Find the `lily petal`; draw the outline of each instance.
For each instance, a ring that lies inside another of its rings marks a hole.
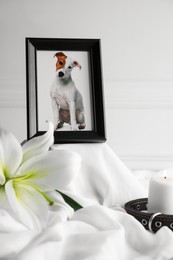
[[[2,183],[4,176],[5,177],[11,177],[15,176],[15,173],[17,169],[21,163],[22,159],[22,150],[20,144],[13,134],[12,134],[1,128],[0,129],[0,164],[1,174],[0,172],[1,177],[0,178]],[[3,171],[3,175],[2,174]]]
[[[71,182],[78,172],[79,168],[80,168],[81,158],[78,154],[71,151],[63,150],[53,150],[43,154],[39,155],[29,160],[22,164],[18,171],[17,176],[21,176],[21,181],[32,184],[42,189],[42,191],[50,191],[55,189],[59,189],[71,183]]]
[[[17,181],[17,184],[15,180],[11,180],[6,183],[5,188],[6,194],[9,202],[16,215],[20,221],[21,222],[27,227],[32,230],[34,229],[40,230],[46,226],[47,219],[48,213],[48,204],[44,197],[30,186],[21,184]]]
[[[58,222],[62,222],[66,221],[72,217],[74,213],[73,207],[72,209],[66,202],[65,202],[63,198],[59,193],[55,191],[50,191],[52,192],[48,192],[47,194],[54,202],[55,203],[51,206],[49,206],[49,212],[48,225],[51,226],[57,223]]]
[[[58,209],[59,208],[63,208],[67,213],[68,218],[71,218],[74,212],[73,208],[66,203],[61,194],[56,191],[49,191],[51,192],[47,192],[47,194],[54,202],[55,203],[51,206],[49,206],[49,209],[52,211],[57,211]]]
[[[6,201],[7,198],[5,192],[4,187],[0,187],[0,207],[2,207]]]
[[[3,185],[5,183],[5,179],[4,172],[2,168],[0,168],[0,185]]]
[[[48,151],[51,145],[52,146],[54,142],[53,132],[54,134],[54,126],[52,122],[47,122],[49,123],[49,127],[48,131],[44,134],[40,136],[35,137],[31,139],[24,144],[23,144],[22,148],[23,152],[23,162],[24,162],[30,158],[41,153]]]

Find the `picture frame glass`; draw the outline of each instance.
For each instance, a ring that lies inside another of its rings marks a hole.
[[[37,100],[38,122],[38,131],[46,131],[47,127],[46,121],[54,121],[52,107],[51,103],[50,90],[54,80],[56,76],[57,78],[56,71],[56,63],[57,59],[55,56],[55,54],[63,50],[49,51],[51,50],[38,50],[36,55],[37,61]],[[65,55],[73,60],[78,62],[81,67],[77,67],[72,70],[71,75],[73,81],[75,86],[82,96],[84,106],[85,110],[85,121],[86,127],[82,131],[93,131],[93,114],[91,100],[92,101],[90,67],[89,69],[90,60],[88,51],[62,51]],[[63,127],[56,130],[57,131],[71,131],[71,128],[69,124],[64,123]]]

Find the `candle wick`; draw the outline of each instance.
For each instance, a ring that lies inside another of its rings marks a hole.
[[[164,179],[166,179],[166,176],[164,176]]]

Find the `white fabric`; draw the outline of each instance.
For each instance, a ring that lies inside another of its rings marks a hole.
[[[75,212],[69,221],[66,220],[68,214],[65,208],[60,207],[56,210],[50,208],[49,215],[49,220],[47,224],[47,228],[40,233],[28,231],[22,224],[18,223],[4,211],[0,210],[0,259],[19,260],[95,260],[158,260],[169,260],[173,259],[173,232],[166,227],[164,227],[155,234],[146,231],[142,225],[134,218],[126,213],[121,206],[129,200],[147,196],[147,188],[145,174],[138,180],[117,157],[107,144],[67,144],[65,145],[58,145],[52,149],[67,149],[78,152],[82,158],[82,163],[80,173],[75,178],[72,185],[67,187],[64,191],[79,202],[84,208]]]

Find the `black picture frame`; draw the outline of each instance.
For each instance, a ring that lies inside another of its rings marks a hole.
[[[37,55],[39,51],[55,51],[59,50],[66,51],[87,52],[89,59],[90,81],[90,85],[92,113],[92,130],[66,131],[54,131],[54,143],[97,143],[106,141],[105,126],[104,106],[103,87],[102,79],[101,62],[101,53],[100,49],[101,41],[100,39],[80,39],[46,38],[26,38],[26,78],[27,120],[27,139],[29,139],[39,135],[41,135],[45,132],[38,128],[38,83],[37,60]]]

